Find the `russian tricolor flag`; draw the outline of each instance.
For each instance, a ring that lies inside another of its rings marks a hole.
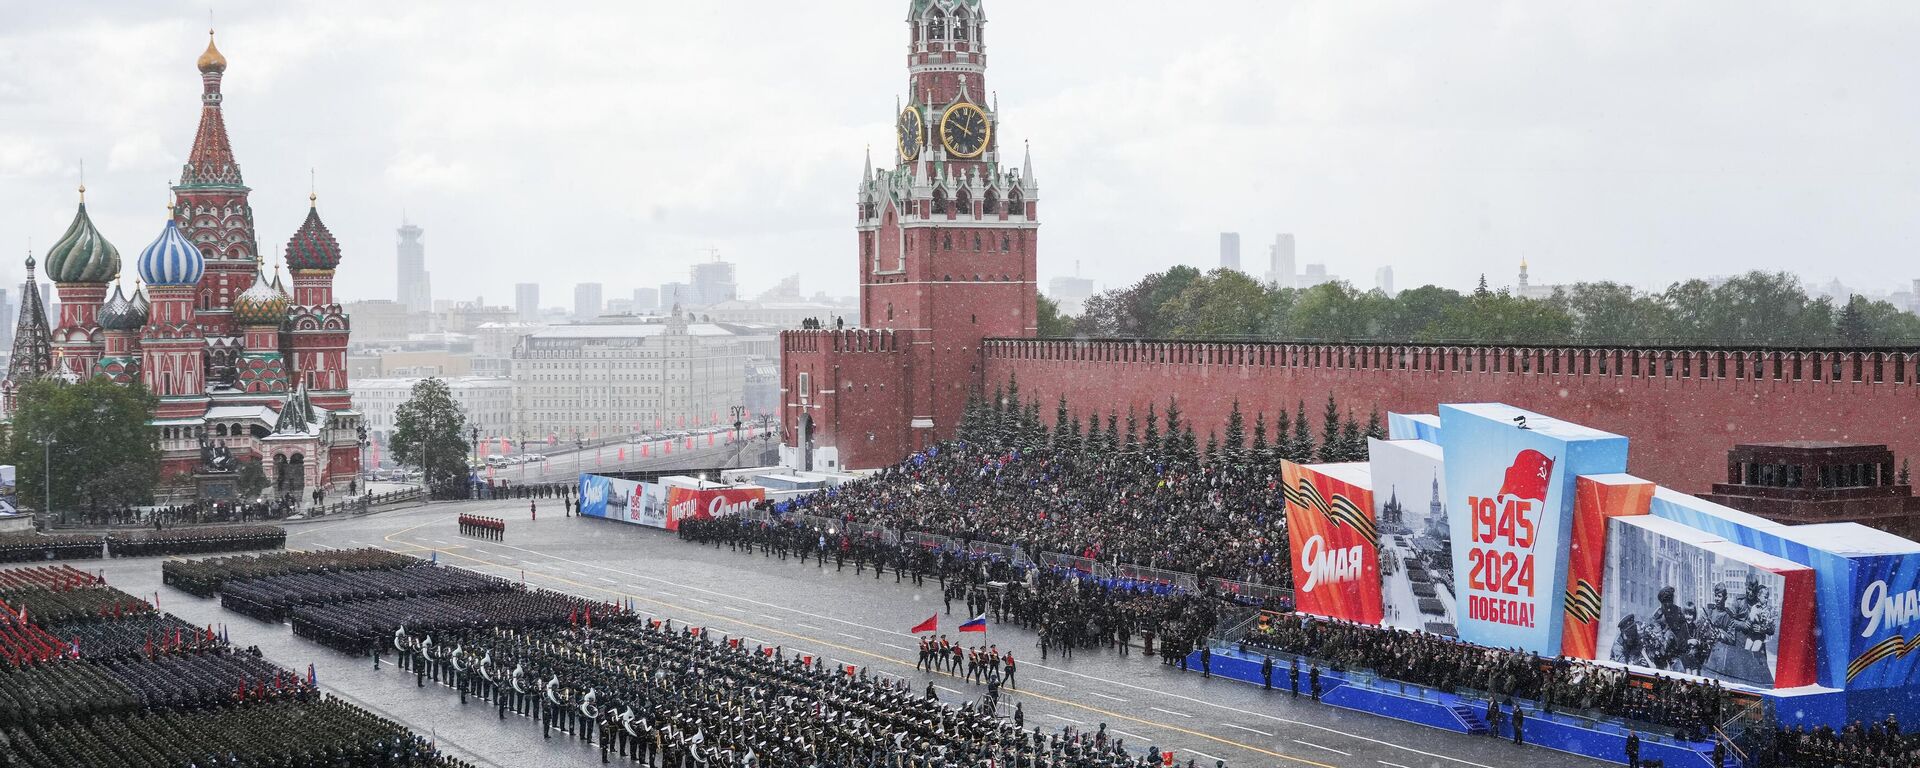
[[[958,632],[987,632],[986,614],[982,614],[960,625],[959,624]]]

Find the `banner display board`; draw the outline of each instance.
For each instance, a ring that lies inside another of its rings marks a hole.
[[[1421,440],[1368,441],[1381,576],[1382,624],[1451,637],[1457,636],[1450,524],[1445,499],[1443,452],[1437,444]]]
[[[1661,672],[1676,672],[1762,688],[1800,686],[1813,682],[1812,634],[1813,570],[1666,519],[1647,516],[1625,516],[1607,520],[1605,593],[1598,641],[1610,661]]]
[[[1379,563],[1369,467],[1364,463],[1305,465],[1282,462],[1282,475],[1295,586],[1295,608],[1301,612],[1361,623],[1379,624],[1382,616]]]
[[[1647,515],[1655,487],[1652,483],[1624,473],[1577,477],[1564,612],[1561,655],[1583,659],[1597,659],[1608,536],[1607,520],[1614,517]]]
[[[1421,440],[1432,443],[1438,444],[1441,431],[1441,420],[1436,414],[1410,414],[1388,413],[1388,434],[1390,440]]]
[[[1566,558],[1576,476],[1617,473],[1627,469],[1627,439],[1502,404],[1442,405],[1440,442],[1444,450],[1446,501],[1451,516],[1455,593],[1461,605],[1457,622],[1462,640],[1491,647],[1517,648],[1552,656],[1560,651],[1567,568]]]
[[[1853,523],[1787,526],[1662,487],[1656,492],[1651,513],[1812,568],[1815,574],[1818,671],[1819,685],[1852,690],[1904,687],[1920,681],[1920,644],[1920,544]]]
[[[581,475],[579,485],[579,514],[677,532],[681,519],[705,519],[737,513],[765,498],[765,489],[757,486],[694,488],[658,483],[645,483],[593,475]]]

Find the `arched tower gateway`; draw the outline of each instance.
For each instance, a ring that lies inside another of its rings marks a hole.
[[[981,0],[910,0],[907,22],[908,93],[896,105],[892,161],[874,169],[871,152],[857,191],[856,225],[862,330],[791,332],[783,338],[783,399],[788,463],[805,468],[874,467],[953,435],[968,397],[980,387],[983,338],[1032,337],[1037,331],[1036,268],[1039,193],[1029,152],[1020,144],[1015,167],[996,100],[986,81],[986,17]]]

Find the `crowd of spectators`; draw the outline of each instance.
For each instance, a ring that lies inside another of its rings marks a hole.
[[[1811,729],[1801,726],[1777,728],[1772,744],[1766,746],[1768,760],[1761,762],[1767,768],[1827,768],[1831,766],[1847,766],[1861,768],[1920,768],[1920,734],[1903,734],[1898,718],[1889,713],[1881,722],[1867,723],[1857,720],[1838,730],[1823,725]]]
[[[1688,739],[1699,740],[1724,721],[1735,706],[1728,692],[1716,682],[1630,675],[1623,669],[1567,659],[1478,646],[1434,634],[1353,624],[1297,614],[1275,617],[1260,622],[1240,641],[1244,651],[1251,654],[1274,653],[1307,657],[1336,671],[1357,670],[1450,693],[1489,697],[1500,702],[1531,700],[1550,712],[1557,710],[1595,712],[1646,724]]]

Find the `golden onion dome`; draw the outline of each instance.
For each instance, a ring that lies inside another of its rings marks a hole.
[[[215,72],[224,72],[227,66],[227,60],[217,48],[214,41],[214,31],[209,29],[209,44],[197,62],[198,70],[204,73]]]

